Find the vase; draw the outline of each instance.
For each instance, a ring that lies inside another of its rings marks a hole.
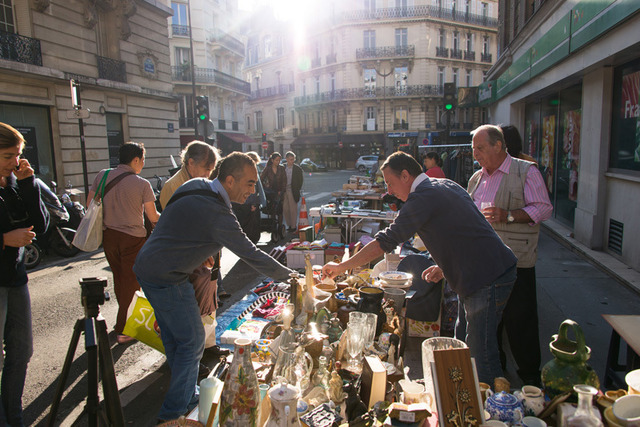
[[[251,359],[251,339],[239,338],[234,341],[235,348],[232,362],[226,375],[220,402],[219,425],[224,427],[257,426],[259,418],[259,405],[260,399],[258,381]]]
[[[382,307],[382,302],[384,295],[384,290],[380,288],[372,286],[367,286],[360,288],[360,299],[356,307],[357,311],[376,314],[378,316],[377,321],[377,326],[375,335],[377,336],[381,333],[383,325],[386,323],[387,319],[386,315]]]
[[[590,358],[591,350],[585,343],[584,335],[581,328],[575,321],[568,319],[561,324],[557,335],[553,335],[553,339],[549,346],[554,359],[550,361],[542,368],[541,377],[546,395],[551,399],[565,392],[572,392],[574,385],[583,384],[592,386],[598,389],[600,384],[597,373],[585,362]],[[567,337],[570,327],[573,331],[576,340],[572,341]]]

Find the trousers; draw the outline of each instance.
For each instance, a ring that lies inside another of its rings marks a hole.
[[[283,208],[284,218],[286,223],[289,228],[297,228],[298,218],[298,204],[299,203],[295,202],[291,189],[284,192],[283,203]]]

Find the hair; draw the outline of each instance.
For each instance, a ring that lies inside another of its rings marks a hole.
[[[254,151],[250,151],[244,154],[248,155],[256,164],[260,162],[260,157],[258,153]]]
[[[120,146],[119,151],[119,163],[128,165],[136,158],[142,158],[145,152],[144,145],[140,143],[129,141]]]
[[[399,151],[390,155],[385,161],[380,170],[390,169],[395,175],[400,175],[404,169],[413,177],[417,177],[423,172],[420,164],[411,156],[401,151]]]
[[[256,164],[250,156],[244,153],[238,152],[232,152],[221,160],[218,164],[220,166],[216,168],[218,170],[217,177],[220,181],[225,181],[228,176],[233,176],[236,180],[242,177],[246,166],[256,167]]]
[[[507,151],[512,157],[517,157],[521,154],[522,150],[522,139],[520,134],[518,130],[515,126],[511,125],[498,125],[502,131],[507,149]]]
[[[442,159],[438,153],[434,151],[430,151],[432,152],[427,152],[425,156],[425,160],[427,158],[431,159],[435,161],[437,166],[440,167],[442,167],[443,163]]]
[[[292,157],[293,157],[295,161],[296,157],[296,154],[291,151],[288,151],[287,153],[286,151],[285,158]]]
[[[4,149],[11,148],[24,145],[25,141],[23,135],[17,130],[13,127],[7,124],[0,122],[0,149]]]
[[[188,160],[192,159],[195,164],[203,164],[207,168],[215,164],[219,161],[220,157],[218,150],[210,145],[200,141],[195,140],[190,142],[181,153],[181,158],[184,165],[188,164]]]
[[[506,151],[507,149],[504,136],[502,130],[498,126],[486,124],[480,126],[474,130],[470,134],[473,136],[483,131],[487,133],[488,141],[491,146],[496,146],[497,142],[501,142],[503,151]]]

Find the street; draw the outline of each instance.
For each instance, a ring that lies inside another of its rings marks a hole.
[[[540,341],[543,364],[552,359],[547,345],[563,320],[569,318],[578,322],[583,330],[586,342],[592,349],[590,364],[598,373],[602,382],[611,330],[600,314],[635,314],[640,303],[640,295],[624,286],[552,237],[551,233],[543,229],[540,237],[537,270]],[[70,260],[45,260],[40,269],[30,272],[30,286],[32,301],[34,337],[34,354],[29,365],[24,397],[25,421],[26,425],[44,425],[55,390],[76,319],[83,316],[78,280],[87,277],[103,276],[108,278],[108,291],[112,292],[112,278],[102,250],[92,254],[82,254]],[[166,391],[170,377],[163,355],[147,346],[138,342],[126,345],[111,344],[120,396],[127,424],[137,426],[155,426],[156,416]],[[55,425],[87,425],[87,418],[83,413],[87,391],[84,339],[81,338]],[[229,277],[223,286],[233,296],[226,300],[218,314],[222,313],[240,299],[261,280],[261,276],[228,251],[223,251],[222,277]],[[331,191],[340,187],[354,171],[333,171],[326,173],[305,174],[304,195],[307,201],[307,209],[329,201]],[[411,378],[419,378],[421,374],[420,338],[410,339],[404,363],[411,367]],[[109,326],[114,322],[117,305],[114,299],[99,307]],[[267,244],[269,236],[264,232],[259,245],[268,252],[273,245]],[[511,363],[506,373],[509,379],[517,378]],[[511,386],[519,386],[516,379]]]

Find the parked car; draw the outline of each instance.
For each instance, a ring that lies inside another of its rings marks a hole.
[[[372,169],[372,167],[378,163],[378,155],[366,155],[364,156],[360,156],[356,162],[355,166],[358,171],[362,172]]]
[[[316,163],[317,167],[317,171],[320,171],[324,172],[328,171],[328,169],[327,165],[323,162],[320,161]]]
[[[300,163],[300,167],[301,167],[303,171],[310,172],[314,172],[318,170],[318,165],[312,161],[308,158],[304,158]]]
[[[264,169],[265,168],[267,164],[267,160],[261,160],[261,161],[257,163],[257,169],[259,174],[261,174]]]

